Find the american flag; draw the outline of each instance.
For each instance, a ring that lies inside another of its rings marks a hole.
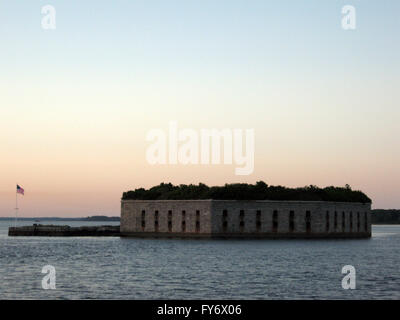
[[[17,184],[17,193],[19,193],[23,195],[24,195],[24,189]]]

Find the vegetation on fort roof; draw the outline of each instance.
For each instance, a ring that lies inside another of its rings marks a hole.
[[[362,192],[353,190],[347,185],[344,187],[329,187],[321,188],[312,185],[298,188],[290,188],[282,186],[268,186],[264,181],[260,181],[255,184],[246,184],[242,183],[230,184],[226,184],[223,186],[216,186],[210,187],[201,183],[197,185],[182,185],[176,186],[169,183],[163,183],[148,189],[140,188],[133,191],[124,192],[122,200],[184,200],[208,199],[223,200],[288,200],[311,201],[325,201],[352,202],[371,203],[371,199]]]

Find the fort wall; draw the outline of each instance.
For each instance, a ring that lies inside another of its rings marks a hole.
[[[121,200],[121,236],[156,237],[214,237],[237,238],[366,238],[371,236],[371,229],[370,204],[342,202],[307,201],[269,201],[265,200],[253,201],[218,200]]]

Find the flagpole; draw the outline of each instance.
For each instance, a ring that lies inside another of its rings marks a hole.
[[[16,203],[15,212],[15,216],[14,227],[18,226],[17,225],[17,221],[18,209],[18,198],[17,185],[16,188]]]

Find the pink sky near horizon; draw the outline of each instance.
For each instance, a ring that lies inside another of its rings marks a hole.
[[[321,186],[334,185],[343,186],[349,182],[354,189],[361,189],[373,199],[373,208],[398,208],[397,204],[390,199],[396,195],[395,189],[398,183],[394,178],[390,180],[386,179],[376,180],[364,175],[362,168],[348,167],[342,164],[327,174],[325,167],[316,163],[302,164],[302,172],[300,176],[290,160],[286,163],[279,163],[284,172],[276,172],[277,165],[271,162],[271,166],[262,168],[256,164],[254,174],[239,178],[233,175],[234,166],[211,165],[198,168],[194,165],[183,166],[179,165],[173,166],[168,165],[152,167],[143,162],[129,172],[113,176],[107,172],[97,175],[85,174],[81,171],[68,179],[52,173],[40,180],[35,177],[29,177],[24,181],[19,181],[20,185],[25,188],[25,196],[18,195],[19,211],[20,216],[27,217],[50,216],[81,217],[93,215],[102,215],[115,216],[120,214],[120,200],[122,192],[140,187],[149,187],[162,182],[183,183],[187,184],[201,182],[211,185],[220,185],[226,182],[244,182],[253,183],[259,180],[263,180],[272,185],[284,185],[293,187],[314,184]],[[0,193],[0,217],[14,216],[15,198],[14,183],[8,183],[9,191],[4,191],[4,184],[1,183],[2,189]],[[395,192],[391,193],[384,191],[388,186]],[[85,170],[84,165],[80,169]],[[373,172],[381,174],[384,172]],[[308,177],[313,175],[314,179]],[[21,171],[25,169],[15,169]]]
[[[133,85],[105,90],[74,84],[54,86],[54,91],[47,91],[40,87],[36,90],[15,84],[19,91],[6,85],[0,86],[0,99],[10,108],[1,110],[3,125],[0,129],[0,143],[3,148],[0,160],[0,216],[13,216],[15,183],[19,183],[26,191],[26,195],[20,198],[20,215],[25,216],[60,216],[119,215],[121,192],[140,187],[150,187],[161,182],[184,183],[188,184],[201,182],[211,185],[239,182],[253,183],[261,179],[269,184],[296,187],[314,184],[322,187],[331,185],[340,186],[347,184],[366,193],[372,199],[374,208],[400,208],[398,193],[400,189],[400,149],[396,148],[399,129],[396,120],[395,100],[389,100],[383,96],[390,90],[375,90],[374,94],[349,96],[347,100],[318,84],[318,79],[310,79],[318,95],[307,91],[301,85],[289,96],[282,95],[285,89],[272,90],[267,83],[256,90],[252,88],[253,97],[248,96],[250,88],[236,94],[236,99],[213,96],[200,87],[191,91],[198,99],[188,99],[185,93],[185,84],[179,82],[166,87],[149,83],[163,97],[151,95],[147,89],[132,98],[128,89]],[[178,120],[178,128],[207,129],[238,128],[255,130],[255,170],[250,176],[238,176],[234,174],[235,165],[151,165],[146,162],[145,153],[150,143],[146,141],[146,132],[157,127],[167,132],[170,120]],[[394,110],[390,118],[377,109],[363,110],[360,106],[377,104],[383,101]],[[250,102],[256,111],[248,113],[243,106]],[[399,95],[393,86],[392,96]],[[182,87],[182,92],[178,92],[175,87]],[[222,90],[218,95],[227,96]],[[32,104],[41,108],[30,108]]]

